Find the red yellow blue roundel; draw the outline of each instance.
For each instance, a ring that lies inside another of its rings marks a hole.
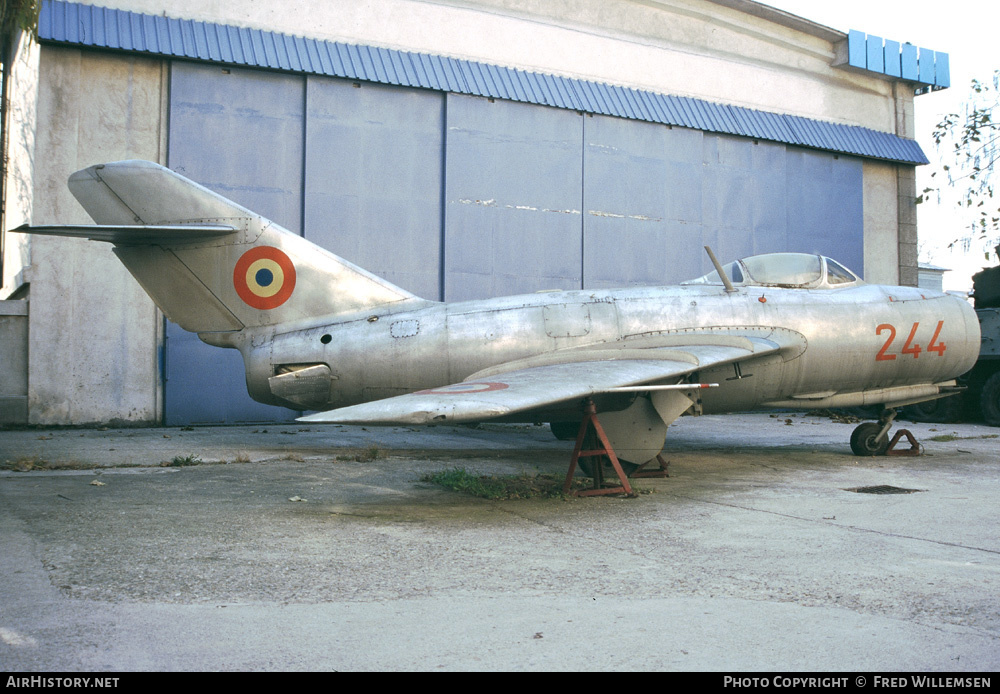
[[[296,279],[295,267],[289,257],[278,248],[266,246],[258,246],[247,251],[239,258],[234,269],[233,282],[238,295],[245,303],[254,308],[264,310],[276,308],[284,303],[292,294]]]

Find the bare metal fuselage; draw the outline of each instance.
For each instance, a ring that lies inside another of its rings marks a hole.
[[[249,392],[257,401],[303,409],[336,408],[457,382],[501,364],[551,360],[567,350],[595,348],[624,350],[682,345],[693,336],[715,335],[720,340],[754,336],[777,342],[782,350],[740,364],[719,366],[697,373],[698,381],[719,383],[721,387],[703,392],[703,412],[739,411],[769,404],[807,408],[901,401],[931,394],[929,386],[958,376],[974,364],[979,345],[967,338],[978,330],[977,317],[965,301],[926,290],[861,284],[840,289],[813,289],[749,286],[728,294],[719,286],[694,285],[613,290],[551,292],[449,304],[415,300],[386,305],[375,311],[290,327],[258,328],[233,343],[244,354]],[[320,366],[306,397],[280,389],[275,376]],[[573,417],[570,411],[531,411],[518,419],[539,421]],[[628,403],[609,398],[604,408],[617,409]]]
[[[957,298],[910,288],[869,286],[833,260],[815,254],[773,253],[735,260],[725,269],[709,251],[716,271],[682,286],[544,293],[450,304],[425,301],[155,162],[123,161],[92,166],[71,175],[68,186],[97,224],[24,227],[28,233],[85,238],[114,244],[114,251],[168,318],[211,344],[240,349],[245,362],[249,393],[261,402],[320,412],[301,418],[316,423],[423,424],[490,420],[580,422],[583,404],[593,399],[612,447],[638,465],[659,454],[669,423],[685,412],[725,412],[771,405],[811,408],[882,403],[890,407],[948,395],[947,383],[974,365],[979,349],[979,326],[972,308]],[[863,425],[852,436],[852,449],[869,455],[885,440],[891,413],[875,432]]]

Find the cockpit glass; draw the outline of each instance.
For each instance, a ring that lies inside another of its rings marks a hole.
[[[723,266],[723,270],[729,277],[734,285],[755,286],[773,286],[793,288],[797,287],[814,289],[855,283],[861,281],[856,275],[842,265],[831,259],[818,255],[799,253],[774,253],[747,257]],[[714,271],[699,278],[682,283],[683,285],[701,284],[722,285],[718,272]],[[824,262],[826,266],[826,283],[822,282]]]
[[[850,283],[857,281],[858,279],[851,271],[829,258],[827,258],[827,280],[830,285]]]
[[[742,283],[744,278],[742,270],[738,262],[735,261],[723,266],[723,270],[734,284]],[[714,271],[696,279],[681,283],[686,285],[691,284],[707,284],[722,285],[723,283],[720,278],[718,272]]]
[[[822,276],[821,256],[795,253],[776,253],[749,257],[743,260],[750,277],[754,283],[765,285],[796,286],[802,286],[818,282]]]

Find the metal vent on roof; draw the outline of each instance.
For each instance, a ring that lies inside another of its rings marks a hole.
[[[496,98],[754,138],[827,151],[909,164],[925,164],[929,161],[915,141],[866,128],[828,122],[601,83],[532,72],[461,59],[292,36],[269,31],[131,12],[56,0],[44,0],[39,22],[40,41],[298,73],[321,75]]]

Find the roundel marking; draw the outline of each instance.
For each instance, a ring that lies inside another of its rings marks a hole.
[[[234,269],[233,282],[238,296],[248,305],[254,308],[264,310],[273,309],[283,304],[291,295],[294,289],[296,278],[295,267],[288,256],[278,248],[267,246],[259,246],[246,251],[238,260]]]
[[[463,383],[451,385],[439,388],[420,391],[414,394],[425,394],[460,395],[485,392],[505,389],[509,387],[508,384],[496,382],[480,382],[478,383]]]

